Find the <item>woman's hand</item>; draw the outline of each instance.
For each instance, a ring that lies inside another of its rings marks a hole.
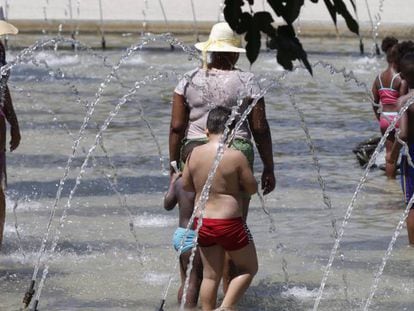
[[[19,145],[20,143],[21,137],[19,129],[15,127],[11,127],[11,134],[10,147],[10,151],[14,151]]]
[[[263,195],[265,195],[273,191],[276,185],[276,181],[275,176],[273,170],[267,170],[265,169],[262,174],[261,184],[262,186],[261,187],[263,191]]]

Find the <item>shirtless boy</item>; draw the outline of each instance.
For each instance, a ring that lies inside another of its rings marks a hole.
[[[176,171],[172,176],[168,190],[164,198],[164,208],[167,210],[172,210],[178,202],[179,212],[179,223],[178,227],[174,233],[173,240],[173,245],[176,251],[182,250],[179,258],[180,262],[180,267],[181,285],[178,294],[178,302],[181,303],[186,275],[187,267],[191,255],[191,251],[193,247],[193,242],[195,234],[195,231],[191,229],[187,231],[186,229],[193,212],[195,194],[192,192],[187,192],[183,190],[181,174]],[[190,275],[189,286],[187,290],[186,302],[184,307],[188,310],[196,307],[202,278],[202,265],[199,251],[197,248],[193,263],[193,268]],[[183,161],[184,163],[187,155],[183,155]]]
[[[200,291],[200,298],[203,310],[212,310],[216,308],[217,292],[223,271],[225,251],[229,254],[238,271],[238,275],[231,280],[219,310],[233,310],[250,284],[258,268],[257,256],[252,237],[243,218],[242,201],[242,193],[253,194],[257,192],[257,184],[246,158],[240,151],[226,147],[213,180],[208,199],[205,205],[201,228],[198,233],[198,240],[203,266],[203,278]],[[184,190],[196,193],[195,203],[199,200],[209,172],[216,157],[218,146],[225,128],[225,124],[231,112],[228,108],[218,106],[210,111],[207,121],[207,131],[208,143],[195,148],[187,160],[187,164],[184,169],[182,180]],[[197,228],[198,218],[195,218],[194,228]],[[200,218],[200,211],[196,211],[196,216]]]
[[[400,123],[400,130],[398,137],[407,144],[409,155],[414,163],[414,104],[411,104],[401,118]],[[403,56],[400,63],[401,75],[406,81],[410,90],[408,94],[399,98],[400,109],[409,101],[414,100],[414,53],[412,52]],[[414,168],[410,166],[407,156],[403,155],[401,162],[401,181],[404,194],[405,202],[407,205],[414,192]],[[397,140],[395,140],[390,156],[387,159],[387,169],[391,171],[395,169],[395,164],[399,154],[402,144]],[[410,245],[414,245],[414,204],[409,213],[407,219],[407,228],[409,241]]]

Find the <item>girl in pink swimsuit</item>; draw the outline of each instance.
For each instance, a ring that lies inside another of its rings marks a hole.
[[[372,90],[374,101],[377,105],[373,105],[373,109],[380,126],[381,132],[383,135],[393,120],[397,117],[399,109],[398,102],[399,97],[406,94],[408,90],[406,82],[402,79],[397,71],[398,52],[396,51],[398,40],[393,37],[387,37],[383,39],[381,48],[384,53],[386,53],[386,58],[388,65],[387,69],[379,74],[373,83]],[[394,135],[395,131],[392,131],[387,138],[385,145],[386,154],[390,154],[394,139]],[[395,172],[386,172],[388,178],[395,178]],[[398,122],[395,127],[398,128]]]
[[[381,74],[377,76],[380,84],[380,88],[378,89],[378,93],[382,109],[382,113],[380,115],[379,120],[381,133],[384,134],[387,129],[393,120],[397,117],[398,113],[398,107],[397,103],[400,96],[399,90],[393,88],[394,82],[397,79],[401,80],[399,73],[395,73],[392,77],[390,85],[388,88],[383,85],[381,78]],[[395,128],[399,128],[399,122],[396,123]]]

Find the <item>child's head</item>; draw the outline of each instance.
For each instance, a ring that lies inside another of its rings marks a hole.
[[[414,88],[414,52],[408,52],[410,53],[405,54],[401,60],[400,63],[401,70],[401,74],[402,78],[406,80],[409,88]]]
[[[207,129],[210,134],[221,134],[223,133],[225,129],[225,125],[228,119],[231,114],[231,109],[230,109],[226,107],[218,106],[209,111],[207,122]]]
[[[394,61],[396,65],[396,69],[399,73],[401,70],[401,61],[405,54],[412,52],[414,52],[414,42],[410,40],[406,41],[397,44],[393,49],[392,47],[392,52],[394,55]]]
[[[392,48],[398,43],[398,39],[395,39],[397,38],[390,36],[386,36],[382,41],[381,48],[383,52],[387,55],[387,62],[390,63],[394,62],[395,61],[393,55],[394,57],[395,53],[392,53]]]

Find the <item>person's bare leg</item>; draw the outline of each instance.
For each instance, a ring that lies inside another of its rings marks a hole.
[[[185,309],[188,310],[196,308],[200,289],[201,284],[203,275],[203,268],[201,260],[200,252],[197,248],[193,262],[193,267],[191,271],[190,276],[189,285],[187,289],[186,298]],[[191,250],[181,255],[180,259],[183,265],[182,266],[184,273],[184,279],[182,280],[181,293],[182,297],[183,293],[185,281],[187,268],[191,254]]]
[[[237,303],[241,298],[249,286],[253,278],[257,272],[258,268],[257,256],[254,244],[253,242],[249,242],[251,243],[239,250],[233,251],[228,252],[237,269],[239,273],[236,277],[232,279],[230,283],[226,294],[221,305],[221,308],[226,308],[230,310],[235,307]]]
[[[223,293],[226,294],[229,284],[233,278],[237,276],[238,274],[237,270],[229,255],[226,253],[224,261],[223,274],[223,280],[222,278],[223,284]],[[251,198],[249,194],[243,194],[242,198],[243,220],[246,221],[248,213],[248,210]]]
[[[229,284],[233,278],[237,276],[237,270],[228,253],[226,251],[224,261],[223,272],[222,281],[223,293],[226,294]]]
[[[201,247],[200,252],[202,260],[203,268],[203,279],[201,284],[200,293],[200,298],[203,311],[207,311],[214,310],[216,306],[217,294],[218,288],[222,275],[224,259],[224,250],[220,245],[215,245],[210,247]]]
[[[387,139],[385,143],[386,154],[386,158],[389,158],[387,157],[391,152],[394,141],[394,139]],[[386,176],[390,179],[394,179],[396,178],[396,174],[395,167],[391,167],[393,168],[391,170],[386,164]]]
[[[180,305],[181,302],[183,293],[183,289],[184,285],[186,272],[184,266],[185,258],[183,258],[184,254],[181,254],[179,258],[180,264],[180,276],[181,282],[177,295],[177,300]]]
[[[3,237],[4,228],[5,220],[5,197],[4,192],[1,186],[0,187],[0,249],[1,249]]]
[[[3,237],[5,220],[5,212],[6,214],[5,207],[5,196],[3,186],[4,179],[3,181],[4,176],[0,176],[0,249],[1,249]],[[6,147],[6,122],[4,117],[0,115],[0,151],[4,151],[5,153]],[[3,171],[7,168],[3,167]],[[1,162],[0,165],[4,165]]]
[[[414,246],[414,209],[410,209],[409,213],[407,217],[407,228],[409,243],[410,245]]]

